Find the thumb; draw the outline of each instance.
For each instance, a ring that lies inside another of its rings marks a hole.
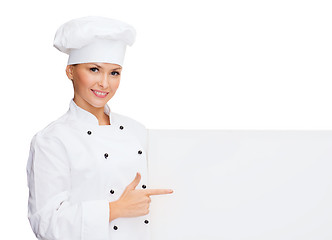
[[[141,176],[139,172],[137,172],[135,178],[127,187],[128,190],[134,190],[139,183],[141,179]]]

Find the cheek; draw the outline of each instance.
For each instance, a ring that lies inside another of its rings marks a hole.
[[[88,74],[78,74],[77,77],[76,81],[78,86],[76,86],[80,89],[84,89],[89,88],[93,85],[95,81],[93,77]]]
[[[114,79],[114,81],[111,81],[111,88],[115,90],[119,87],[120,81],[120,79]]]

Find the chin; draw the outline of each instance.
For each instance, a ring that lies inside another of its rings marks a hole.
[[[106,99],[91,99],[87,101],[90,105],[96,108],[100,108],[105,106],[104,105],[108,102],[108,99],[104,98]]]
[[[104,101],[101,103],[102,102],[96,103],[95,102],[91,104],[93,106],[97,108],[101,108],[104,107],[107,102],[108,101]]]

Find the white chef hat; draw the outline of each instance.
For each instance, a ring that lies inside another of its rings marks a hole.
[[[53,46],[60,51],[69,55],[67,66],[68,65],[91,62],[104,62],[118,64],[122,67],[127,44],[130,46],[135,42],[136,33],[135,29],[130,25],[124,22],[114,19],[97,16],[88,16],[71,20],[60,26],[55,35]]]

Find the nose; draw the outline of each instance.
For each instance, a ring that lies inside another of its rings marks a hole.
[[[103,88],[108,88],[109,82],[108,76],[109,75],[105,74],[104,75],[103,74],[99,80],[99,85]]]

